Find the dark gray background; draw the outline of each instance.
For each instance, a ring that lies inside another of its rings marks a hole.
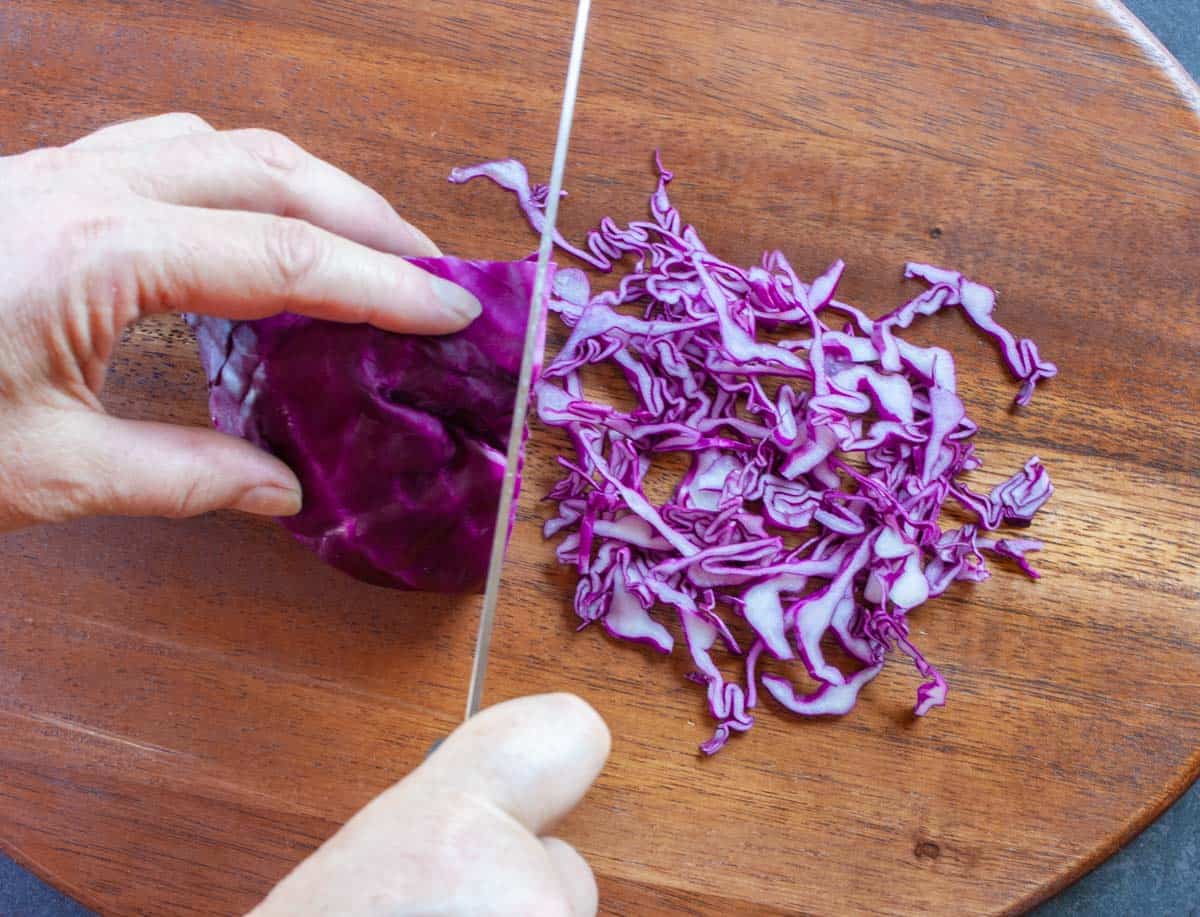
[[[1085,917],[1133,914],[1145,917],[1200,917],[1200,784],[1196,785],[1157,821],[1108,862],[1036,911],[1033,917]],[[1127,4],[1169,48],[1194,77],[1200,78],[1200,0],[1125,0]],[[92,913],[42,883],[0,853],[0,917],[87,917]]]

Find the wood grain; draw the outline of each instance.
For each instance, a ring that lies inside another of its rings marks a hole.
[[[950,705],[917,723],[908,714],[916,681],[898,664],[874,684],[848,719],[804,723],[766,706],[754,730],[709,761],[695,755],[709,728],[685,667],[572,628],[569,578],[537,535],[557,434],[536,430],[493,654],[489,699],[566,687],[599,707],[617,736],[609,769],[562,830],[596,865],[607,914],[980,914],[1018,911],[1065,885],[1126,841],[1184,789],[1200,769],[1200,604],[1196,403],[1200,346],[1200,93],[1153,40],[1109,0],[812,0],[727,4],[670,0],[646,6],[596,0],[561,223],[575,238],[603,214],[642,215],[656,146],[678,174],[672,197],[717,253],[745,264],[778,246],[809,276],[840,255],[850,264],[843,294],[877,312],[905,296],[899,269],[910,258],[951,265],[998,286],[1003,317],[1063,370],[1019,415],[993,349],[950,315],[921,330],[953,348],[991,482],[1036,451],[1059,488],[1035,529],[1047,543],[1038,584],[1001,569],[989,583],[954,589],[915,617],[922,647],[951,679]],[[185,522],[101,519],[5,536],[0,631],[0,842],[19,859],[105,914],[228,914],[247,907],[354,810],[414,765],[461,714],[478,599],[403,595],[362,586],[317,565],[274,524],[221,514]],[[194,110],[221,126],[273,126],[376,186],[452,253],[498,258],[523,256],[536,244],[508,199],[492,188],[444,184],[451,166],[511,154],[547,174],[573,3],[542,0],[472,3],[13,0],[0,6],[0,143],[3,153],[68,140],[105,122],[169,110]],[[202,424],[205,392],[190,340],[176,320],[138,326],[122,345],[105,398],[114,413]]]

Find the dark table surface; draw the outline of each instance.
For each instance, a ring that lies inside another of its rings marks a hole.
[[[1082,917],[1086,915],[1138,914],[1142,917],[1200,917],[1200,782],[1128,846],[1079,882],[1036,910],[1035,917]],[[1126,0],[1126,5],[1144,21],[1193,76],[1200,76],[1200,0]],[[0,917],[79,917],[92,913],[45,884],[0,854]]]

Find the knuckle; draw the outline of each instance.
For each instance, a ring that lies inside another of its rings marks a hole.
[[[206,507],[203,497],[205,489],[200,480],[193,479],[187,486],[177,493],[165,508],[163,514],[166,518],[179,519],[191,517],[203,512]]]
[[[562,721],[574,724],[582,733],[586,733],[590,741],[598,742],[607,750],[611,745],[611,736],[607,725],[594,708],[579,696],[568,692],[555,692],[548,697],[558,709]]]
[[[170,122],[173,127],[177,127],[184,133],[208,133],[216,131],[211,124],[201,117],[191,112],[172,112],[162,116],[164,120]]]
[[[78,164],[81,154],[75,150],[63,147],[49,147],[33,150],[15,157],[16,161],[23,164],[34,173],[56,175],[69,170]]]
[[[72,218],[62,227],[58,240],[57,256],[66,276],[90,277],[98,272],[106,276],[117,276],[131,266],[128,248],[120,241],[126,226],[126,219],[117,213],[98,211],[93,213],[81,213]]]
[[[123,268],[125,247],[118,241],[124,230],[124,219],[117,214],[98,210],[90,213],[85,212],[72,216],[60,226],[52,253],[53,257],[60,267],[63,276],[77,278],[94,274],[99,267],[109,272]]]
[[[497,815],[495,811],[481,804],[477,798],[460,790],[447,790],[439,787],[431,791],[426,798],[436,804],[435,808],[443,814],[436,832],[434,850],[438,852],[447,852],[452,854],[471,838],[481,836],[481,832],[490,834],[497,830]]]
[[[291,139],[278,132],[265,129],[249,129],[237,132],[237,139],[262,167],[272,175],[286,179],[301,168],[307,157],[305,151]]]
[[[94,252],[98,246],[119,235],[124,226],[124,219],[116,213],[95,212],[97,213],[82,213],[72,218],[63,231],[63,240],[69,253],[75,257]]]
[[[139,253],[139,246],[131,241],[132,235],[130,217],[119,212],[99,210],[75,216],[60,229],[54,248],[49,251],[57,274],[63,279],[63,303],[74,305],[75,326],[92,328],[88,335],[76,334],[77,342],[91,341],[105,354],[112,348],[109,338],[137,317],[140,306],[150,298],[151,291],[161,286],[162,270]]]
[[[301,220],[289,218],[280,218],[269,223],[266,235],[267,258],[270,266],[284,291],[293,291],[315,272],[323,258],[325,245],[320,233],[311,225]]]
[[[528,917],[571,917],[571,901],[565,890],[543,870],[530,869],[532,851],[540,842],[514,825],[511,819],[466,793],[441,791],[433,794],[434,807],[439,814],[437,826],[426,836],[425,848],[430,872],[443,885],[455,885],[461,875],[464,851],[478,851],[499,868],[517,879],[498,893],[488,906],[478,912],[489,917],[506,917],[518,914]]]

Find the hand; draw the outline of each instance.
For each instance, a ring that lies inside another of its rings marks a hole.
[[[209,430],[117,419],[104,413],[98,397],[113,346],[124,326],[147,314],[186,309],[231,318],[256,318],[286,310],[340,321],[372,323],[389,330],[428,333],[456,331],[480,313],[480,304],[469,292],[414,267],[400,257],[438,255],[433,242],[398,216],[380,195],[276,133],[258,130],[217,132],[197,116],[174,114],[108,127],[62,149],[37,150],[0,161],[0,529],[97,513],[184,516],[227,507],[269,515],[290,515],[300,507],[299,483],[285,464],[238,439]]]
[[[573,808],[596,777],[608,755],[610,740],[605,724],[591,707],[572,695],[556,694],[516,699],[485,710],[456,730],[419,769],[370,803],[273,890],[250,917],[330,916],[366,917],[591,917],[597,909],[597,889],[589,866],[570,845],[543,832]]]

